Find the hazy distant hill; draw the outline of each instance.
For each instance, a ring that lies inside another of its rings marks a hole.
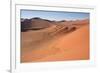
[[[52,26],[52,21],[51,21],[44,19],[39,18],[35,17],[37,18],[25,19],[21,19],[21,31],[33,30],[37,30],[46,28]]]

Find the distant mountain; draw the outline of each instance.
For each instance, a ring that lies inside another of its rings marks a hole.
[[[44,19],[43,19],[36,17],[35,18],[27,19],[21,19],[21,31],[33,30],[37,30],[46,28],[52,26],[52,22],[51,24],[52,21]]]

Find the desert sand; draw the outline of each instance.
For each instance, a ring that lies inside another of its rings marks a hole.
[[[54,22],[51,23],[55,25],[53,25],[49,27],[39,30],[30,30],[26,32],[21,32],[21,61],[22,63],[31,62],[38,62],[55,61],[60,61],[77,60],[88,60],[89,58],[89,25],[88,20],[83,20],[81,21],[76,21],[70,22],[64,21],[66,22],[55,23],[57,24],[56,26]]]

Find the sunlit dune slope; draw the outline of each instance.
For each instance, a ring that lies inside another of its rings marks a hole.
[[[74,31],[67,34],[65,33],[62,34],[64,35],[57,37],[59,36],[54,35],[56,36],[56,38],[48,39],[48,42],[45,38],[43,41],[43,37],[40,36],[45,34],[42,33],[37,36],[33,36],[39,33],[40,32],[36,33],[33,33],[34,35],[32,36],[32,34],[29,33],[31,33],[33,32],[27,33],[27,35],[29,34],[29,36],[26,37],[26,38],[30,37],[28,38],[30,39],[25,40],[25,37],[23,39],[25,41],[21,41],[25,43],[21,43],[25,46],[22,47],[21,58],[21,62],[31,62],[46,61],[58,61],[63,60],[61,61],[68,60],[84,60],[89,59],[89,26],[87,25],[85,25],[80,28]],[[35,38],[36,40],[33,41],[32,38],[30,38],[31,37],[35,37],[33,39]],[[26,35],[25,34],[25,32],[21,35],[23,35],[22,37]],[[37,42],[33,42],[38,40],[36,38],[37,38],[38,38],[39,41]],[[30,44],[30,42],[32,43],[34,44]],[[34,48],[35,46],[35,50]],[[26,48],[26,52],[25,50]],[[39,40],[40,39],[42,40]]]
[[[57,51],[55,54],[55,55],[46,56],[45,58],[42,58],[37,61],[52,61],[56,60],[54,61],[63,60],[80,60],[89,59],[89,27],[87,26],[85,26],[81,28],[74,32],[73,32],[70,34],[60,38],[60,39],[55,41],[55,46],[54,47]]]

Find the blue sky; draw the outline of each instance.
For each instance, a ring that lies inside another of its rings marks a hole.
[[[21,18],[26,18],[31,19],[29,18],[39,17],[44,19],[53,20],[58,20],[56,21],[63,20],[74,20],[87,19],[89,18],[89,13],[75,12],[64,12],[58,11],[60,12],[54,11],[47,11],[33,10],[21,10]]]

